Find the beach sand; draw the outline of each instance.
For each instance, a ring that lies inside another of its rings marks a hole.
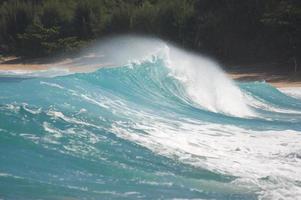
[[[26,60],[15,57],[9,57],[3,58],[0,62],[0,71],[8,71],[12,72],[17,71],[28,71],[33,72],[49,70],[49,69],[54,68],[66,69],[72,72],[91,72],[96,70],[104,66],[110,66],[110,63],[105,63],[100,65],[99,63],[103,63],[103,56],[87,55],[82,57],[74,59],[71,58],[57,59],[55,61],[51,59],[28,59]],[[274,70],[270,68],[262,70],[262,68],[246,68],[239,68],[227,70],[226,71],[230,78],[234,80],[243,81],[264,81],[278,88],[282,88],[301,87],[301,80],[300,73],[298,77],[293,73],[289,73],[281,71]],[[85,60],[89,60],[89,65],[85,64]]]
[[[275,87],[279,88],[296,87],[300,87],[301,89],[301,80],[297,80],[294,76],[294,75],[287,74],[281,75],[274,75],[271,73],[258,73],[260,72],[252,73],[237,73],[229,72],[228,74],[231,79],[241,81],[264,81],[274,86]]]
[[[17,57],[9,57],[3,58],[0,62],[0,71],[11,71],[9,72],[18,71],[28,71],[32,72],[43,71],[55,68],[58,69],[65,69],[71,72],[91,72],[96,70],[104,66],[110,66],[111,64],[103,61],[103,56],[86,55],[76,58],[57,58],[53,59],[49,58],[22,59]],[[104,64],[98,64],[102,62]],[[87,60],[89,62],[84,62]]]

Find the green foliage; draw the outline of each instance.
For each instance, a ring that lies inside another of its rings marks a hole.
[[[46,28],[50,28],[54,26],[58,26],[62,27],[66,25],[71,21],[72,13],[72,6],[70,9],[70,5],[69,5],[65,3],[61,3],[60,1],[54,0],[52,1],[46,1],[42,6],[42,11],[39,17],[41,22]]]
[[[262,23],[274,30],[272,34],[281,33],[281,39],[277,41],[278,47],[287,49],[287,50],[285,55],[289,57],[301,57],[301,37],[300,39],[301,31],[301,3],[297,1],[293,1],[289,0],[290,1],[281,1],[277,4],[272,4],[268,7],[266,12],[261,20]]]
[[[74,29],[77,34],[78,37],[86,39],[95,37],[96,36],[101,33],[102,29],[103,22],[102,21],[102,9],[100,3],[97,1],[91,1],[83,0],[78,3],[75,9],[75,11],[73,21]]]
[[[16,39],[18,34],[23,33],[24,33],[25,29],[30,25],[34,17],[34,7],[32,4],[17,0],[11,0],[13,1],[4,2],[1,7],[0,10],[0,17],[1,21],[0,23],[1,37],[5,41],[9,43],[16,44]]]
[[[79,47],[83,46],[83,42],[74,37],[59,38],[59,27],[55,26],[48,28],[43,27],[40,23],[34,23],[29,26],[23,34],[18,34],[18,38],[20,42],[20,50],[22,55],[35,56],[43,56],[52,54],[59,51],[64,52],[70,52],[74,51]]]
[[[164,38],[186,47],[212,55],[224,60],[246,61],[288,59],[292,57],[296,60],[301,57],[300,53],[301,39],[301,0],[295,0],[209,0],[63,0],[2,0],[0,4],[0,51],[29,56],[50,55],[57,52],[70,52],[93,40],[110,34],[127,33],[144,33]]]
[[[118,33],[127,32],[130,30],[132,18],[131,13],[132,15],[133,7],[129,4],[125,3],[121,1],[120,2],[113,7],[112,6],[112,11],[110,14],[109,22],[107,28],[109,33]]]
[[[177,0],[173,1],[169,0],[167,1],[163,1],[159,2],[158,7],[158,14],[156,20],[156,27],[160,27],[160,34],[167,38],[171,38],[172,40],[176,40],[183,44],[191,38],[187,37],[194,26],[194,24],[189,23],[191,22],[194,11],[194,7],[192,5],[191,1],[185,0]]]
[[[77,51],[81,48],[86,46],[87,44],[87,42],[82,40],[80,40],[76,37],[65,37],[67,38],[63,38],[57,39],[59,40],[55,43],[56,45],[56,51],[59,50],[63,53],[72,53]]]
[[[158,10],[156,6],[152,4],[148,1],[144,1],[141,6],[139,6],[133,11],[131,24],[131,28],[139,32],[146,33],[151,33],[156,30],[155,23],[156,17],[158,13]]]
[[[20,42],[20,49],[22,54],[31,54],[41,56],[52,52],[55,48],[51,41],[53,41],[57,39],[59,34],[59,30],[58,27],[46,28],[44,28],[41,24],[37,23],[33,23],[32,25],[28,26],[28,27],[25,32],[25,33],[17,35]]]

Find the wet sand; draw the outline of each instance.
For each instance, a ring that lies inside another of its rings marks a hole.
[[[53,59],[49,58],[33,59],[23,59],[15,57],[7,57],[0,61],[0,71],[12,71],[10,72],[19,71],[30,71],[28,72],[44,71],[55,68],[58,69],[64,69],[68,70],[72,72],[90,72],[98,69],[104,66],[110,66],[110,63],[104,62],[102,58],[104,57],[102,56],[87,55],[77,58],[57,58]],[[85,64],[85,60],[89,60],[89,64]],[[98,64],[102,62],[104,64]]]
[[[53,59],[30,59],[24,60],[19,58],[13,57],[7,57],[0,61],[0,71],[7,71],[14,72],[27,71],[32,72],[50,70],[48,69],[55,68],[66,69],[72,72],[89,72],[94,71],[104,66],[110,66],[110,63],[103,62],[103,56],[87,55],[76,59],[68,58],[52,60]],[[263,69],[258,67],[249,68],[245,67],[243,68],[238,68],[226,70],[226,74],[227,73],[231,79],[239,81],[264,81],[278,88],[297,87],[301,87],[301,74],[290,73],[277,70],[273,70],[273,68]],[[85,64],[85,61],[89,61],[89,65]],[[99,63],[105,63],[100,65]]]
[[[297,87],[301,87],[301,80],[296,79],[294,75],[287,74],[281,75],[275,75],[267,73],[257,73],[259,72],[253,73],[237,73],[229,72],[228,74],[231,79],[239,81],[264,81],[278,88]]]
[[[293,65],[292,67],[290,63],[271,63],[269,64],[253,65],[237,67],[229,67],[226,71],[230,77],[231,78],[238,81],[264,81],[278,88],[291,87],[301,87],[301,72],[294,72],[294,70]]]

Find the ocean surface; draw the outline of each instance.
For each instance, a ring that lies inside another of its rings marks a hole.
[[[92,73],[78,73],[49,76],[35,76],[31,78],[21,75],[14,79],[0,78],[0,200],[32,200],[45,199],[49,200],[102,199],[233,199],[245,200],[254,199],[301,199],[301,95],[294,89],[283,92],[264,82],[253,82],[243,83],[230,81],[214,61],[166,46],[163,52],[157,52],[144,58],[108,68],[102,68]]]

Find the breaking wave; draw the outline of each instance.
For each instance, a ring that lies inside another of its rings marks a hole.
[[[65,198],[86,199],[255,199],[301,199],[301,100],[288,95],[265,83],[260,82],[240,83],[231,81],[215,62],[201,56],[186,52],[163,42],[140,38],[129,54],[119,49],[115,51],[115,66],[101,69],[90,73],[81,73],[52,77],[37,77],[19,82],[0,82],[0,199],[61,199]],[[108,41],[104,47],[114,46],[114,42]],[[131,44],[133,39],[129,42],[128,37],[125,43]],[[126,62],[121,62],[121,54]],[[119,39],[118,44],[125,39]]]

